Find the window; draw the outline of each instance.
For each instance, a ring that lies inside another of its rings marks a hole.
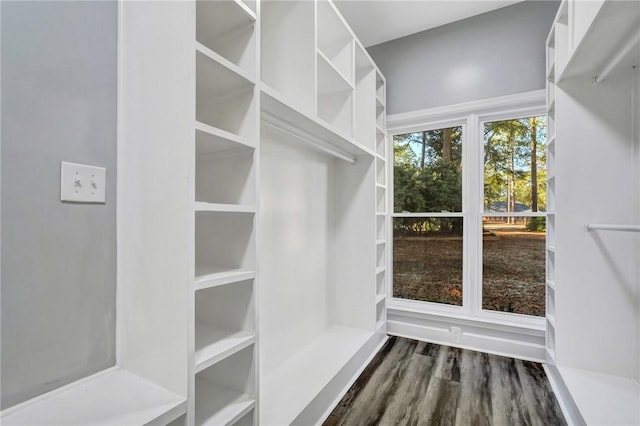
[[[392,217],[393,232],[392,297],[399,301],[427,302],[439,309],[458,311],[487,316],[520,314],[528,317],[545,316],[546,124],[544,117],[533,114],[527,117],[484,121],[471,113],[466,119],[448,126],[425,126],[421,129],[393,135],[394,163],[393,178],[394,210]]]
[[[546,184],[546,117],[528,117],[530,118],[485,122],[484,127],[484,169],[483,173],[484,191],[484,212],[482,220],[482,309],[538,316],[545,316],[545,260],[546,222],[545,218]]]
[[[457,126],[404,134],[394,136],[394,178],[393,259],[393,297],[462,306],[463,278],[462,156],[462,126]]]

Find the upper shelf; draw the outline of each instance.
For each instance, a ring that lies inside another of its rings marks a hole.
[[[215,1],[200,0],[196,1],[196,37],[197,41],[239,67],[254,75],[256,66],[255,28],[256,16],[252,10],[240,0],[219,0]]]
[[[281,128],[289,127],[289,130],[299,130],[313,143],[322,149],[328,151],[332,151],[347,158],[362,156],[362,155],[375,156],[374,152],[363,146],[352,139],[346,137],[335,131],[320,121],[302,112],[291,106],[275,91],[262,83],[261,88],[262,95],[261,103],[262,114],[266,122]]]
[[[570,55],[559,79],[560,80],[576,77],[583,77],[591,79],[597,76],[612,63],[618,69],[640,64],[640,40],[637,36],[640,26],[640,2],[630,1],[607,1],[603,5],[585,32],[585,35]],[[621,52],[621,48],[627,46],[630,40],[633,41],[626,52]],[[620,58],[615,58],[621,53],[623,53]]]
[[[4,411],[1,423],[5,425],[86,425],[84,424],[111,426],[115,424],[130,425],[157,424],[167,424],[186,412],[186,402],[184,398],[170,392],[159,386],[128,371],[114,367],[31,400],[24,404]]]

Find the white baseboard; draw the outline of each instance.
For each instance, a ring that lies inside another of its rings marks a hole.
[[[566,421],[569,426],[582,426],[587,424],[580,413],[578,408],[573,399],[556,365],[549,363],[544,363],[544,369],[553,391],[559,404]]]
[[[477,321],[446,318],[435,315],[426,315],[406,314],[400,311],[388,312],[387,334],[404,337],[450,346],[473,350],[520,359],[538,362],[545,362],[545,338],[543,330],[534,330],[521,327],[500,325]]]

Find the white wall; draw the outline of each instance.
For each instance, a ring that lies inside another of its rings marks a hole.
[[[262,376],[267,374],[333,324],[330,281],[332,277],[330,265],[330,249],[335,225],[334,200],[334,160],[298,141],[286,139],[281,135],[262,129],[261,152],[259,236],[260,242],[258,261],[260,280],[259,292],[261,348],[260,367]]]
[[[1,6],[2,70],[2,224],[1,389],[3,409],[113,365],[115,361],[116,281],[116,154],[117,3],[112,1],[88,2],[3,2]],[[107,167],[106,205],[60,203],[60,164],[61,160]]]
[[[387,83],[387,110],[389,114],[399,113],[536,90],[545,88],[545,41],[559,4],[557,1],[526,1],[514,5],[371,47],[368,51],[385,76]]]

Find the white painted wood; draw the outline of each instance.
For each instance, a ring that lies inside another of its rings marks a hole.
[[[562,29],[567,24],[567,51],[555,53],[567,65],[563,70],[556,68],[555,75],[559,85],[553,88],[555,104],[549,119],[549,133],[554,136],[548,147],[549,164],[553,167],[548,184],[549,216],[547,250],[547,358],[553,365],[547,366],[565,415],[576,424],[636,424],[640,422],[640,389],[638,381],[640,369],[640,305],[628,301],[640,296],[640,275],[636,260],[640,254],[640,246],[633,232],[606,232],[610,230],[623,230],[628,227],[612,224],[637,224],[640,217],[638,182],[639,125],[637,83],[639,74],[629,66],[640,61],[640,50],[635,45],[622,57],[618,66],[609,66],[620,48],[640,25],[640,6],[635,2],[598,1],[592,2],[568,1],[568,20],[560,24]],[[613,70],[602,84],[591,83],[594,76]],[[586,170],[597,167],[604,179],[598,179]],[[595,231],[584,232],[592,223]]]
[[[239,419],[255,407],[255,399],[246,394],[229,389],[215,384],[203,378],[196,378],[196,412],[195,425],[230,425],[235,423],[235,420]]]
[[[195,86],[193,36],[195,32],[195,5],[187,2],[124,2],[120,2],[118,105],[118,178],[117,197],[118,245],[117,364],[123,368],[182,396],[187,397],[187,373],[188,363],[187,338],[188,295],[186,291],[191,261],[189,254],[189,214],[192,210],[188,179],[192,152],[185,148],[187,142],[194,138],[195,96],[191,88]],[[128,392],[124,386],[118,392]]]
[[[372,150],[376,151],[378,142],[376,134],[375,121],[376,92],[375,81],[375,69],[365,52],[360,46],[356,44],[355,51],[355,99],[354,122],[354,136],[357,141]]]
[[[260,398],[262,402],[262,412],[259,424],[270,425],[278,425],[291,424],[298,415],[317,395],[341,369],[373,335],[373,331],[369,332],[346,327],[335,326],[318,336],[309,344],[263,378]]]
[[[254,89],[253,82],[236,73],[198,50],[196,54],[196,119],[203,123],[243,137],[252,138],[256,136]]]
[[[262,115],[262,120],[271,123],[277,127],[284,128],[292,134],[297,134],[300,139],[305,139],[316,145],[329,148],[346,157],[354,157],[364,155],[374,155],[373,151],[361,145],[346,135],[336,133],[334,128],[322,120],[307,114],[288,103],[274,91],[263,85],[261,89],[262,95],[261,99]],[[286,126],[286,123],[295,123],[295,126]]]
[[[640,424],[640,385],[632,379],[600,374],[588,371],[560,366],[557,366],[562,378],[586,423],[596,425],[631,425]]]
[[[256,407],[256,396],[254,358],[255,354],[255,346],[251,345],[197,373],[195,381],[195,425],[230,425]]]
[[[195,361],[195,372],[197,373],[226,358],[254,343],[255,343],[255,333],[251,332],[243,331],[226,330],[218,326],[213,326],[200,322],[196,322],[196,337],[194,363]]]
[[[255,271],[246,269],[234,269],[217,271],[204,269],[205,270],[196,270],[195,290],[200,290],[221,285],[231,284],[255,278]]]
[[[123,369],[112,368],[48,393],[2,412],[2,425],[31,425],[35,426],[58,425],[99,425],[110,426],[116,424],[121,425],[166,424],[186,412],[185,397],[168,391],[154,383]]]
[[[574,49],[568,52],[566,58],[567,66],[559,79],[568,79],[574,77],[580,77],[589,81],[600,74],[629,40],[637,34],[637,30],[640,25],[640,5],[636,2],[604,1],[599,0],[591,2],[578,1],[572,6],[573,16],[569,18],[573,25]],[[618,64],[616,68],[629,70],[632,66],[637,64],[639,42],[637,38],[631,45],[627,53],[617,60]]]
[[[582,426],[587,424],[582,416],[562,378],[558,369],[554,362],[549,362],[549,357],[543,367],[566,421],[570,425]]]
[[[254,214],[219,213],[206,212],[196,214],[195,227],[195,248],[196,268],[199,272],[209,270],[216,271],[230,269],[253,269],[255,264],[254,234],[253,230]]]
[[[265,1],[261,5],[261,81],[274,90],[303,113],[315,115],[316,59],[315,32],[315,2],[309,1]]]
[[[254,30],[256,18],[255,12],[248,8],[241,1],[219,1],[215,2],[200,0],[196,2],[196,40],[200,43],[252,75],[255,75],[256,65],[256,36]]]
[[[316,0],[317,26],[317,46],[322,55],[350,85],[353,80],[353,37],[346,23],[340,15],[332,2],[325,0]]]

